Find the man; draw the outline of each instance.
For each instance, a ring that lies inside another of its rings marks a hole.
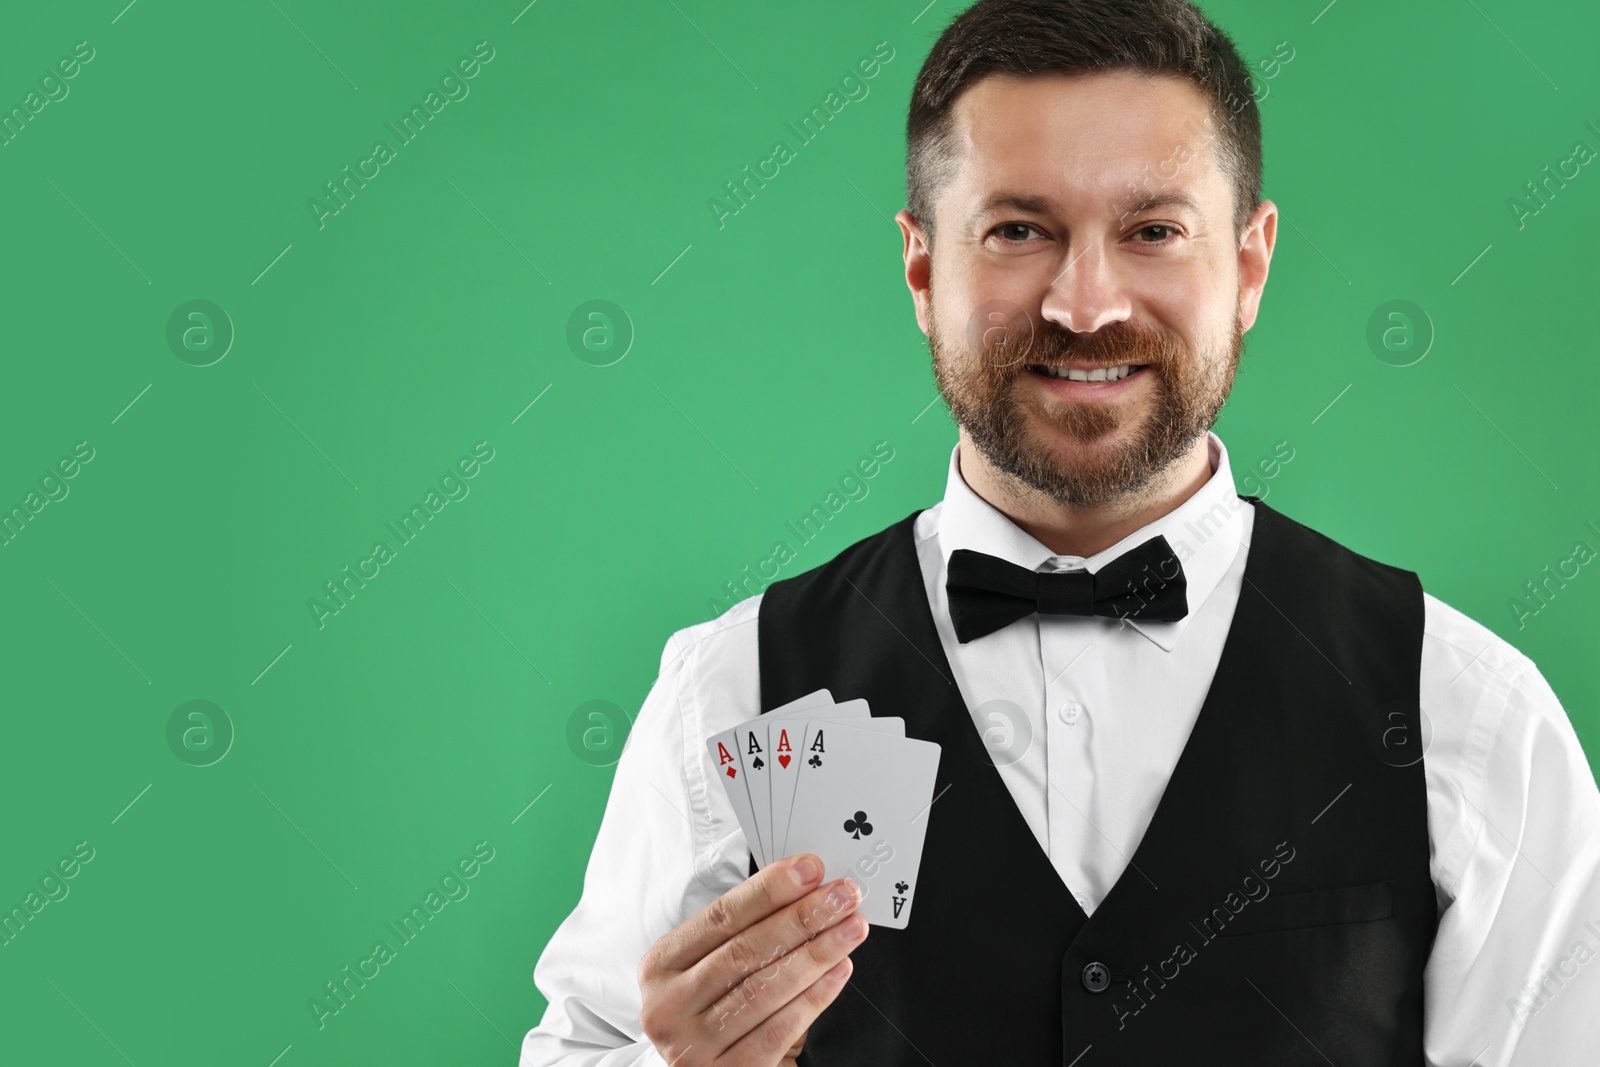
[[[534,974],[551,1007],[523,1044],[522,1064],[1313,1064],[1572,1064],[1591,1062],[1599,1034],[1600,796],[1568,718],[1535,667],[1511,646],[1422,591],[1415,575],[1363,558],[1234,490],[1227,450],[1211,432],[1266,285],[1279,212],[1260,197],[1261,129],[1246,70],[1231,42],[1185,0],[981,0],[944,31],[917,78],[908,125],[908,210],[900,212],[906,278],[941,391],[959,427],[943,500],[705,622],[674,634],[621,759],[579,902],[543,953]],[[708,736],[820,687],[906,719],[906,734],[942,744],[916,923],[867,933],[845,881],[791,856],[758,872],[702,745]]]

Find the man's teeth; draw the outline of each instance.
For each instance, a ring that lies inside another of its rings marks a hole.
[[[1087,370],[1055,366],[1036,365],[1033,369],[1048,376],[1068,380],[1084,382],[1103,381],[1116,381],[1126,377],[1136,369],[1136,365],[1124,365],[1113,367],[1103,367]]]

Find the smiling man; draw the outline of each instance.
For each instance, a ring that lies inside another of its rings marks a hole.
[[[1086,557],[1173,508],[1211,477],[1206,436],[1229,393],[1247,329],[1255,322],[1276,234],[1277,208],[1268,200],[1236,223],[1235,192],[1217,162],[1222,136],[1208,98],[1182,79],[1122,70],[1094,77],[991,75],[938,112],[926,96],[912,105],[911,207],[896,218],[905,237],[906,274],[922,329],[929,337],[937,382],[961,430],[962,474],[969,486],[1038,537]],[[1234,164],[1258,188],[1260,169]],[[934,288],[948,293],[934,312]]]
[[[908,209],[899,213],[906,281],[958,434],[942,500],[671,639],[620,762],[578,904],[553,936],[534,973],[550,1009],[523,1043],[522,1064],[1152,1064],[1546,1065],[1587,1063],[1599,1041],[1600,941],[1600,795],[1566,713],[1527,657],[1422,590],[1416,575],[1363,557],[1235,490],[1227,449],[1212,431],[1260,308],[1277,231],[1277,207],[1260,197],[1261,127],[1246,68],[1230,40],[1185,0],[982,0],[947,27],[921,68],[908,117]],[[852,885],[802,854],[757,867],[704,748],[705,738],[824,686],[942,746],[913,924],[867,932]]]

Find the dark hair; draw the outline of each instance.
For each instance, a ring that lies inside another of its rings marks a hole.
[[[1214,142],[1218,167],[1232,186],[1235,236],[1239,237],[1261,199],[1262,141],[1260,117],[1247,68],[1231,39],[1188,0],[981,0],[953,19],[925,59],[912,92],[907,125],[907,206],[932,242],[935,198],[954,173],[950,142],[953,105],[962,92],[988,75],[1078,75],[1132,70],[1150,76],[1175,76],[1189,80],[1211,101],[1218,132]]]

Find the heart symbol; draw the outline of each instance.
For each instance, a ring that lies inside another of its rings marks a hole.
[[[789,755],[780,755],[778,758],[781,766],[785,768],[789,765],[791,758]]]

